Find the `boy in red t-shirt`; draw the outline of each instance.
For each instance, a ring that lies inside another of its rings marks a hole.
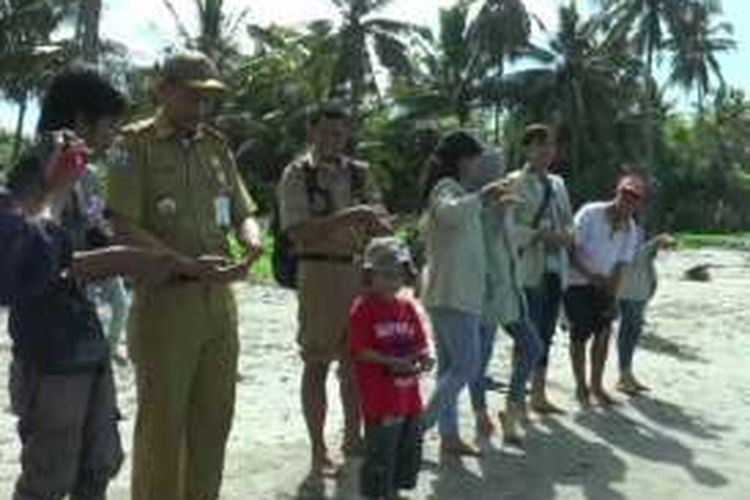
[[[413,299],[403,296],[399,292],[415,276],[408,249],[394,237],[374,238],[366,249],[363,266],[363,283],[366,289],[354,302],[350,316],[351,352],[365,420],[366,453],[360,476],[362,495],[369,499],[389,499],[395,497],[399,489],[414,489],[421,463],[422,447],[421,417],[423,409],[419,378],[421,372],[429,370],[434,363],[429,354],[425,328]]]

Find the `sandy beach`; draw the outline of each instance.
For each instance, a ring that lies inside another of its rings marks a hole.
[[[622,403],[610,409],[595,407],[582,412],[574,403],[566,336],[559,332],[551,361],[552,397],[569,410],[565,416],[534,420],[528,429],[525,452],[504,448],[498,437],[481,459],[439,461],[436,434],[428,434],[424,467],[418,487],[409,498],[424,500],[526,499],[531,500],[741,500],[750,493],[750,309],[747,302],[750,289],[750,261],[745,253],[731,251],[705,250],[670,253],[659,258],[660,290],[650,310],[646,334],[636,358],[636,369],[641,378],[655,389],[647,396],[630,399],[618,396]],[[241,315],[242,350],[238,380],[238,405],[228,452],[222,500],[314,499],[318,498],[357,499],[357,459],[347,463],[340,477],[320,482],[307,479],[308,449],[298,398],[301,365],[295,349],[295,299],[293,293],[266,286],[238,286]],[[7,391],[3,391],[0,419],[0,498],[10,498],[18,466],[19,449],[13,416],[8,413]],[[119,401],[124,418],[121,428],[126,449],[130,450],[136,402],[131,369],[117,367]],[[510,343],[501,333],[490,372],[495,379],[507,380]],[[331,414],[328,427],[332,450],[340,446],[341,413],[336,402],[336,385],[332,376],[330,383]],[[716,264],[711,283],[688,282],[681,279],[683,270],[700,263]],[[128,499],[129,460],[111,488],[111,500]],[[10,348],[8,334],[0,335],[0,384],[6,388]],[[463,436],[473,437],[473,422],[466,394],[461,401]],[[616,377],[616,353],[612,354],[606,375],[611,387]],[[490,407],[500,409],[504,395],[491,392]],[[433,381],[426,380],[428,395]],[[5,329],[4,312],[0,322]]]

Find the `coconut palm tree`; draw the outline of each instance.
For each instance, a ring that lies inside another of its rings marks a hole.
[[[71,1],[35,0],[1,0],[0,5],[0,93],[18,106],[18,112],[13,143],[12,160],[17,159],[22,143],[22,136],[29,100],[40,91],[46,78],[69,56],[71,46],[65,41],[52,42],[52,34],[70,14]]]
[[[500,113],[504,96],[502,80],[507,63],[530,53],[529,37],[532,19],[519,0],[487,0],[480,5],[474,16],[469,15],[475,2],[471,0],[461,2],[440,12],[440,29],[437,42],[423,59],[419,75],[411,89],[403,93],[401,101],[415,116],[456,116],[460,125],[465,125],[469,118],[472,107],[488,103],[494,107],[495,123],[495,142],[499,142],[500,122]]]
[[[439,15],[439,31],[436,41],[432,41],[417,65],[418,70],[411,85],[395,85],[394,92],[398,104],[404,108],[407,116],[419,119],[447,117],[454,117],[462,127],[470,120],[472,106],[478,95],[478,87],[483,71],[478,57],[474,57],[470,36],[469,2],[460,2],[449,8],[441,9]]]
[[[599,0],[605,9],[604,17],[611,26],[609,30],[609,36],[616,38],[626,37],[631,41],[637,54],[643,58],[647,75],[652,80],[657,56],[664,49],[665,41],[673,36],[674,30],[678,29],[682,13],[688,0]]]
[[[638,98],[637,78],[642,68],[623,45],[603,42],[601,18],[597,17],[583,19],[573,4],[559,8],[559,31],[553,34],[548,47],[539,47],[533,54],[534,66],[507,75],[503,80],[504,92],[514,116],[523,121],[554,121],[564,137],[566,162],[570,170],[571,182],[578,199],[600,194],[611,182],[614,166],[606,163],[608,159],[616,157],[615,150],[628,149],[633,127],[632,122],[633,104]]]
[[[100,47],[99,29],[102,5],[102,0],[80,0],[77,24],[76,29],[76,38],[80,45],[81,55],[84,61],[94,64],[98,62]]]
[[[610,39],[627,39],[643,62],[643,78],[646,90],[643,95],[642,112],[644,123],[644,142],[646,149],[646,162],[649,167],[653,164],[656,145],[656,130],[655,113],[659,105],[657,101],[658,89],[654,75],[656,65],[667,41],[680,26],[680,16],[687,0],[601,0],[605,10],[604,17],[611,25],[609,32]]]
[[[421,42],[429,37],[429,30],[408,22],[380,17],[377,14],[393,0],[331,0],[338,10],[340,18],[340,25],[334,33],[337,59],[333,74],[335,87],[332,91],[333,97],[344,91],[350,104],[352,123],[356,126],[359,118],[361,106],[368,93],[378,93],[380,89],[375,78],[376,71],[383,67],[393,78],[409,78],[413,73],[414,68],[409,56],[411,47]],[[328,21],[316,21],[317,25],[329,23]]]
[[[492,103],[494,119],[494,134],[495,144],[500,142],[500,116],[503,98],[502,81],[506,65],[529,53],[529,41],[532,19],[521,0],[484,0],[471,25],[469,39],[474,48],[474,54],[480,61],[480,66],[485,69],[482,93],[485,101]]]
[[[161,0],[172,16],[183,44],[189,48],[199,50],[207,55],[223,70],[230,64],[232,58],[238,54],[236,39],[249,14],[249,9],[245,8],[235,12],[228,12],[224,0],[193,0],[195,8],[198,29],[198,33],[191,33],[172,0]]]
[[[697,94],[697,102],[699,113],[703,113],[705,96],[710,92],[712,75],[719,82],[720,86],[724,87],[724,80],[717,57],[721,53],[736,49],[736,42],[732,39],[733,28],[729,22],[715,22],[713,12],[703,4],[693,3],[685,9],[682,15],[682,22],[679,30],[674,33],[674,37],[667,41],[665,46],[672,51],[670,81],[679,85],[687,91],[695,90]]]

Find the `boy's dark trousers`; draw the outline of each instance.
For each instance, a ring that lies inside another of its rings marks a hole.
[[[366,422],[365,427],[366,454],[360,473],[360,489],[363,496],[368,499],[394,496],[399,489],[413,489],[416,485],[418,473],[421,466],[423,437],[421,414],[407,417],[392,417],[377,421]]]
[[[19,418],[18,428],[22,443],[21,474],[17,482],[13,500],[49,499],[56,500],[70,497],[74,500],[104,500],[109,481],[119,470],[123,457],[118,428],[118,418],[113,377],[109,367],[100,370],[80,373],[53,375],[40,372],[14,361],[11,366],[10,389],[13,410]]]

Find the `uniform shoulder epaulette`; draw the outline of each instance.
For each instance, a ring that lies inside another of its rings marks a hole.
[[[121,129],[122,134],[127,135],[139,135],[149,130],[154,127],[155,123],[155,118],[151,117],[133,122],[126,125]]]
[[[548,176],[554,182],[565,184],[565,180],[564,179],[561,175],[553,173],[549,173]]]
[[[516,169],[511,171],[507,174],[507,178],[511,179],[512,180],[518,179],[523,173],[523,169]]]
[[[349,157],[349,161],[350,165],[356,168],[362,169],[366,169],[370,168],[370,164],[366,161],[358,159],[350,158]]]
[[[303,170],[306,166],[310,164],[310,159],[309,155],[305,154],[300,154],[292,159],[286,166],[285,169],[292,170]]]
[[[217,128],[206,124],[201,126],[204,133],[208,136],[214,139],[217,139],[224,143],[227,143],[227,138],[223,132]]]

